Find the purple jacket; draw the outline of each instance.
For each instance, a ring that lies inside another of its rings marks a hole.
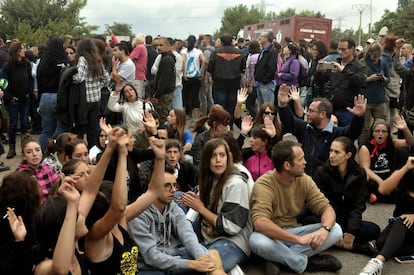
[[[253,179],[256,180],[262,175],[269,171],[274,169],[273,163],[271,159],[268,155],[266,150],[262,152],[256,152],[243,163],[246,168],[248,169],[251,174]]]
[[[283,65],[281,71],[282,74],[278,82],[279,85],[284,84],[286,84],[290,86],[293,85],[297,87],[299,87],[298,80],[298,76],[300,72],[300,64],[298,60],[295,55],[291,55],[291,56],[287,58],[287,59]]]

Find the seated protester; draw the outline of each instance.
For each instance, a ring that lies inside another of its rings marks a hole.
[[[89,151],[89,160],[92,165],[95,165],[97,161],[96,157],[97,157],[98,154],[103,152],[106,145],[107,139],[107,134],[101,129],[99,133],[98,138],[96,143]]]
[[[80,192],[82,192],[83,191],[92,172],[92,171],[89,165],[87,165],[84,161],[76,159],[71,159],[71,160],[66,161],[62,168],[62,173],[66,176],[68,176],[74,178],[75,180],[73,184],[76,189]],[[58,190],[62,182],[60,179],[54,186],[51,192],[53,196],[58,194]]]
[[[190,163],[183,160],[182,148],[178,140],[168,139],[166,142],[166,161],[165,166],[173,169],[175,176],[177,180],[177,191],[187,192],[188,191],[192,191],[197,185],[197,177],[198,171]],[[146,187],[149,183],[153,168],[154,160],[147,160],[149,161],[142,162],[140,166],[139,173],[140,182],[142,186]]]
[[[275,140],[271,142],[275,144],[281,140],[282,134],[282,127],[277,115],[277,111],[275,105],[272,103],[268,102],[261,105],[258,112],[254,118],[252,127],[255,127],[261,124],[265,124],[265,118],[269,118],[273,123],[276,133],[273,137],[271,138]],[[243,88],[238,91],[237,102],[235,109],[234,116],[234,122],[239,129],[243,128],[242,127],[242,121],[241,116],[242,112],[241,107],[248,97],[247,88]]]
[[[65,147],[67,143],[78,138],[74,133],[63,133],[57,137],[56,140],[48,139],[47,146],[44,156],[44,158],[42,162],[47,164],[51,166],[55,172],[59,174],[61,171],[62,167],[65,162]]]
[[[168,126],[170,127],[173,133],[173,138],[179,140],[183,149],[184,159],[192,164],[193,159],[190,154],[193,144],[193,138],[190,130],[186,128],[186,113],[179,109],[172,109],[167,117]]]
[[[187,274],[188,271],[207,272],[215,271],[216,266],[208,251],[204,246],[200,244],[190,222],[187,219],[185,214],[173,200],[174,194],[178,189],[173,167],[165,166],[163,191],[150,207],[139,216],[128,223],[128,228],[133,240],[137,243],[139,250],[138,265],[140,269],[139,275],[154,274],[167,274],[167,272],[174,272],[174,274]]]
[[[220,256],[220,262],[216,263],[217,267],[222,266],[225,272],[233,272],[230,270],[240,270],[239,264],[243,264],[247,260],[250,255],[250,248],[248,242],[252,229],[249,217],[249,203],[251,191],[253,187],[247,180],[247,176],[234,167],[230,150],[226,142],[220,138],[214,138],[205,143],[203,149],[199,172],[199,196],[193,192],[183,193],[178,202],[192,208],[200,214],[199,219],[199,223],[203,243],[209,249],[213,249],[217,250]]]
[[[118,112],[122,113],[123,122],[132,132],[136,132],[139,129],[143,127],[143,118],[144,112],[146,107],[144,102],[138,98],[138,93],[134,86],[130,83],[118,82],[114,90],[111,94],[108,101],[108,109],[114,112]]]
[[[352,141],[348,138],[342,136],[335,139],[331,144],[329,161],[318,168],[315,173],[313,179],[319,188],[329,201],[336,213],[336,222],[341,226],[343,233],[343,237],[337,245],[340,248],[354,252],[366,254],[371,257],[376,251],[375,246],[370,241],[376,240],[380,232],[379,226],[372,222],[366,221],[362,221],[362,215],[366,208],[367,186],[367,177],[364,169],[360,168],[354,159],[356,149]],[[315,216],[310,223],[320,222],[319,218]]]
[[[269,171],[274,169],[273,163],[270,157],[271,155],[271,148],[278,142],[274,143],[277,139],[271,138],[272,135],[275,136],[276,130],[272,122],[269,118],[265,118],[266,125],[259,125],[250,130],[252,125],[250,116],[243,117],[241,133],[239,137],[239,145],[242,151],[243,165],[248,169],[252,176],[255,181],[262,175]],[[240,136],[245,136],[249,131],[250,133],[250,139],[249,137],[250,147],[248,148],[242,148],[244,142],[244,138],[240,138]]]
[[[33,262],[31,248],[34,244],[34,231],[32,225],[34,216],[40,206],[42,197],[38,183],[29,170],[16,171],[4,176],[0,185],[0,211],[1,215],[7,214],[4,219],[0,219],[0,274],[32,274]]]
[[[360,166],[365,169],[369,179],[368,184],[369,203],[381,202],[395,203],[395,191],[388,195],[381,194],[378,190],[380,184],[390,176],[395,169],[400,169],[396,165],[396,160],[398,157],[398,150],[406,146],[411,147],[414,143],[414,139],[412,134],[403,118],[398,115],[394,119],[394,124],[404,135],[404,139],[392,139],[392,136],[390,132],[390,126],[385,120],[378,120],[374,121],[371,131],[371,135],[367,142],[362,145],[359,151],[358,156]]]
[[[266,274],[277,274],[281,271],[276,264],[286,265],[297,273],[320,271],[338,271],[342,266],[338,259],[330,255],[318,255],[340,240],[343,234],[340,226],[335,222],[336,218],[335,212],[328,200],[318,188],[311,178],[304,173],[306,163],[303,151],[299,143],[286,140],[278,143],[272,148],[272,160],[276,169],[259,178],[255,183],[251,199],[251,217],[253,225],[255,231],[251,234],[249,242],[253,252],[266,260]],[[298,222],[298,217],[305,205],[314,213],[322,218],[320,223],[301,226]]]
[[[88,274],[83,258],[76,249],[76,243],[75,236],[79,201],[80,197],[79,191],[73,185],[76,180],[70,177],[64,177],[58,191],[59,195],[49,198],[40,208],[35,217],[34,225],[37,243],[34,251],[36,254],[34,275],[52,274]]]
[[[138,252],[138,247],[130,237],[126,229],[127,223],[141,213],[154,202],[161,190],[163,181],[162,176],[162,171],[164,167],[165,155],[165,149],[164,142],[151,138],[150,142],[153,151],[156,157],[154,172],[148,191],[136,201],[127,207],[127,189],[126,178],[128,147],[133,147],[133,141],[129,132],[121,131],[122,135],[118,138],[118,144],[117,148],[118,154],[115,179],[114,183],[104,183],[102,184],[90,211],[86,219],[86,224],[89,230],[85,238],[85,253],[89,268],[91,274],[138,274],[137,262]],[[102,167],[98,165],[94,172],[99,168],[99,176],[101,180],[106,167]],[[108,159],[105,164],[107,165],[109,161]]]
[[[170,111],[168,117],[167,115],[168,126],[172,129],[173,133],[173,138],[179,140],[183,149],[183,153],[185,154],[187,152],[191,150],[193,143],[193,139],[190,131],[185,127],[186,125],[186,115],[184,111],[178,109],[174,109]]]
[[[52,167],[45,163],[41,162],[42,158],[42,152],[39,141],[35,139],[29,138],[23,141],[22,147],[23,161],[18,165],[17,170],[20,171],[27,169],[33,171],[34,175],[37,180],[42,192],[42,201],[45,201],[48,197],[51,190],[56,181],[59,177]]]
[[[169,136],[164,139],[173,138],[173,134],[171,130],[168,126],[164,125],[160,125],[159,120],[159,114],[152,110],[144,113],[144,121],[147,117],[147,121],[149,119],[153,119],[154,123],[150,123],[150,126],[145,126],[145,130],[141,130],[134,133],[133,132],[134,139],[135,137],[134,147],[140,149],[148,149],[149,147],[149,143],[148,141],[149,137],[156,135],[158,131],[158,133],[161,139],[160,130],[161,129],[163,129],[167,131],[167,136]],[[161,135],[164,136],[166,135]]]
[[[87,143],[82,139],[76,138],[78,139],[73,140],[69,142],[65,145],[65,161],[67,161],[71,159],[78,159],[83,161],[87,164],[89,164],[89,157]]]
[[[362,275],[380,274],[386,261],[395,256],[403,256],[414,255],[414,229],[413,225],[414,217],[414,175],[413,171],[414,167],[414,161],[413,152],[411,151],[406,164],[400,169],[393,172],[392,175],[379,184],[379,192],[382,194],[388,194],[396,189],[396,197],[395,208],[393,213],[394,219],[391,219],[388,225],[382,232],[376,242],[379,251],[376,257],[371,259],[359,274]]]
[[[206,142],[220,134],[229,130],[228,124],[229,124],[231,117],[229,113],[220,105],[214,104],[210,110],[209,114],[199,119],[194,126],[193,131],[197,133],[195,137],[193,146],[191,152],[193,159],[193,163],[197,170],[200,163],[201,153]]]

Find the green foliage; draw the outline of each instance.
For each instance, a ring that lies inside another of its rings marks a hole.
[[[0,29],[7,34],[7,38],[16,38],[30,45],[43,44],[52,33],[62,37],[66,34],[70,34],[74,37],[82,37],[89,34],[98,28],[95,26],[88,26],[79,15],[81,9],[86,6],[88,0],[3,0],[0,5]]]
[[[240,29],[242,29],[245,25],[257,23],[265,20],[265,14],[258,9],[252,6],[249,10],[245,4],[241,4],[234,7],[227,8],[224,10],[224,14],[221,20],[221,26],[219,30],[215,32],[214,36],[218,37],[224,33],[229,33],[236,36]]]
[[[132,31],[132,25],[130,24],[122,23],[118,22],[114,22],[112,23],[114,24],[110,25],[105,24],[105,26],[108,30],[110,28],[115,36],[134,36],[133,32]]]

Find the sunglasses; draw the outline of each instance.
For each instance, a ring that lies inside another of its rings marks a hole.
[[[263,114],[268,115],[275,115],[275,112],[274,112],[267,111],[263,112]]]

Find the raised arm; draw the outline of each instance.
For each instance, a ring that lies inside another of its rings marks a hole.
[[[304,111],[300,101],[300,96],[298,88],[296,86],[292,85],[290,88],[289,92],[289,96],[292,101],[293,101],[294,105],[294,110],[295,114],[297,117],[302,118],[304,117]]]
[[[77,211],[80,195],[76,188],[74,186],[74,180],[70,177],[65,177],[62,182],[62,184],[59,188],[58,192],[66,199],[67,204],[65,218],[60,231],[54,251],[53,256],[52,270],[52,274],[68,274],[74,256],[75,248],[75,231],[76,227]]]
[[[154,164],[154,168],[150,182],[147,191],[142,195],[134,202],[128,205],[126,211],[126,222],[128,222],[139,215],[152,204],[162,191],[163,187],[164,180],[165,158],[165,143],[163,140],[157,139],[154,137],[150,137],[149,141],[150,145],[153,150],[155,155]]]
[[[102,218],[95,222],[87,236],[88,240],[93,240],[97,241],[101,240],[113,229],[116,224],[119,224],[125,228],[126,228],[126,224],[125,219],[123,219],[127,203],[127,188],[126,179],[127,159],[128,151],[127,146],[131,140],[128,134],[124,133],[118,140],[117,146],[118,158],[115,179],[112,190],[112,194],[109,209]]]
[[[406,173],[413,169],[414,169],[414,157],[410,156],[407,160],[406,164],[400,169],[396,170],[385,180],[380,183],[379,184],[378,190],[380,194],[389,194],[396,188],[397,188],[400,183],[401,180]]]
[[[411,147],[414,143],[414,138],[411,131],[409,129],[404,118],[400,115],[396,115],[394,118],[394,126],[403,133],[404,137],[404,139],[393,139],[393,142],[396,149],[399,149],[403,147]]]
[[[242,109],[242,104],[246,102],[248,95],[248,88],[245,87],[238,90],[236,108],[235,106],[234,114],[234,118],[237,119],[241,117]]]

